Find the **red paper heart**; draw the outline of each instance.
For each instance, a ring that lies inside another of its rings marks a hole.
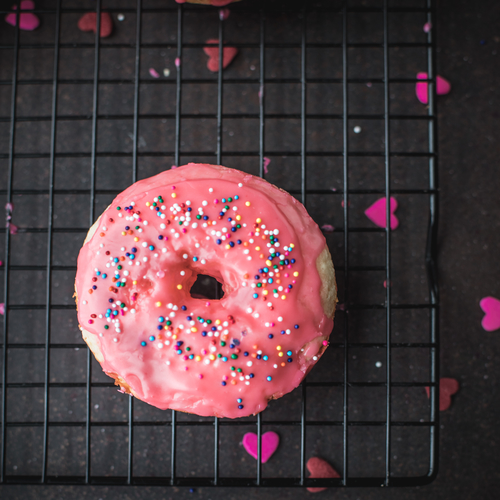
[[[500,329],[500,300],[493,297],[484,297],[480,302],[480,308],[484,311],[485,315],[482,321],[482,327],[487,331],[492,331]]]
[[[440,393],[439,410],[444,411],[448,409],[451,405],[451,396],[458,392],[459,388],[459,382],[452,378],[441,378],[439,387],[440,389]],[[430,397],[430,387],[425,387],[426,392],[428,397]]]
[[[374,223],[378,226],[384,228],[386,227],[386,198],[382,198],[378,200],[367,209],[365,211],[365,215]],[[394,213],[398,206],[398,204],[395,198],[391,197],[390,200],[390,226],[391,230],[395,230],[398,226],[399,222],[397,218]]]
[[[310,473],[310,478],[339,478],[340,476],[337,472],[329,463],[322,459],[318,457],[313,457],[308,460],[306,466]],[[323,491],[327,489],[326,487],[308,487],[307,490],[314,493]]]
[[[209,57],[207,64],[208,69],[213,72],[217,72],[219,69],[219,47],[213,46],[209,47],[204,47],[204,51]],[[223,68],[225,69],[232,61],[236,56],[238,52],[238,49],[234,47],[223,47]],[[206,41],[207,44],[218,44],[219,40],[215,39],[211,39]]]
[[[95,33],[97,29],[96,23],[97,19],[97,14],[93,12],[82,15],[78,22],[78,28],[82,31],[92,31]],[[110,36],[113,30],[113,22],[110,14],[106,12],[102,12],[101,15],[100,33],[100,37],[106,37]]]
[[[40,20],[35,14],[31,13],[21,13],[19,16],[19,29],[27,31],[31,31],[36,29],[40,24]],[[20,10],[35,10],[35,5],[32,0],[23,0],[20,4]],[[16,26],[17,17],[16,13],[10,13],[5,17],[5,21],[12,26]],[[17,10],[17,5],[12,6],[12,10]]]
[[[261,435],[261,462],[264,463],[274,454],[279,444],[279,436],[274,432],[270,431]],[[256,433],[249,432],[244,435],[242,443],[246,451],[257,460],[258,455],[258,451],[257,447],[258,443],[258,437]]]

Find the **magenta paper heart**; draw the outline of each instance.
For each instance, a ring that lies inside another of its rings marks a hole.
[[[493,297],[485,297],[480,302],[480,308],[484,311],[485,315],[482,320],[482,327],[487,331],[492,331],[500,329],[500,300]]]
[[[277,433],[271,431],[264,433],[261,437],[261,462],[265,464],[274,453],[278,447],[279,443],[279,437]],[[250,432],[244,435],[242,443],[246,451],[257,460],[258,454],[258,439],[257,434]]]
[[[378,200],[367,209],[365,211],[365,215],[374,223],[379,227],[386,228],[386,199],[385,197]],[[395,198],[391,197],[390,200],[390,210],[391,214],[390,219],[390,224],[391,230],[395,230],[399,226],[399,222],[397,218],[394,214],[398,206],[398,204]]]
[[[447,80],[442,77],[438,75],[436,79],[436,91],[437,95],[444,95],[449,93],[451,89],[451,84]],[[416,95],[419,101],[424,104],[428,103],[428,82],[423,82],[421,83],[416,83]],[[428,78],[427,73],[421,72],[417,74],[417,80],[423,80]]]
[[[19,17],[19,27],[21,30],[32,31],[36,29],[40,24],[39,18],[35,14],[31,13],[21,13]],[[20,6],[20,10],[31,10],[35,9],[35,3],[31,0],[22,0]],[[12,26],[16,26],[16,13],[10,13],[5,17],[5,21]],[[16,10],[17,6],[12,6],[12,10]]]

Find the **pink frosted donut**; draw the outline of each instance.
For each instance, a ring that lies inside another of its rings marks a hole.
[[[301,203],[290,195],[260,178],[229,168],[200,164],[189,164],[135,183],[116,198],[90,230],[79,255],[75,286],[79,321],[84,339],[105,371],[123,391],[161,409],[173,409],[205,416],[240,417],[255,414],[265,409],[269,400],[279,398],[296,387],[325,351],[333,325],[333,315],[337,298],[334,269],[324,237]],[[199,274],[210,275],[223,284],[224,297],[219,300],[192,297],[189,291]]]

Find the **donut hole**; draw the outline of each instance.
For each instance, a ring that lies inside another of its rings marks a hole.
[[[190,291],[191,296],[196,299],[202,299],[219,300],[224,297],[224,292],[222,287],[222,283],[218,281],[215,277],[208,275],[198,274],[197,278]]]

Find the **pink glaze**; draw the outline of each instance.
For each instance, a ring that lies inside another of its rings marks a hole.
[[[296,387],[321,355],[334,323],[324,313],[320,298],[321,280],[316,267],[316,259],[325,247],[325,238],[299,201],[263,180],[236,170],[200,164],[189,164],[136,183],[119,195],[101,217],[93,236],[80,250],[76,280],[79,324],[98,340],[103,357],[102,368],[107,373],[120,375],[139,398],[161,409],[171,408],[205,416],[243,417],[262,411],[271,397],[280,397]],[[211,275],[223,283],[224,296],[220,301],[192,297],[189,292],[198,274]],[[274,231],[273,249],[288,259],[288,265],[276,255],[270,262],[270,237],[264,231]],[[124,312],[112,317],[120,323],[105,317],[107,310]],[[116,272],[125,286],[116,287],[113,279]],[[234,232],[229,217],[242,226]],[[158,211],[151,204],[159,196]],[[191,221],[184,220],[189,212]]]

